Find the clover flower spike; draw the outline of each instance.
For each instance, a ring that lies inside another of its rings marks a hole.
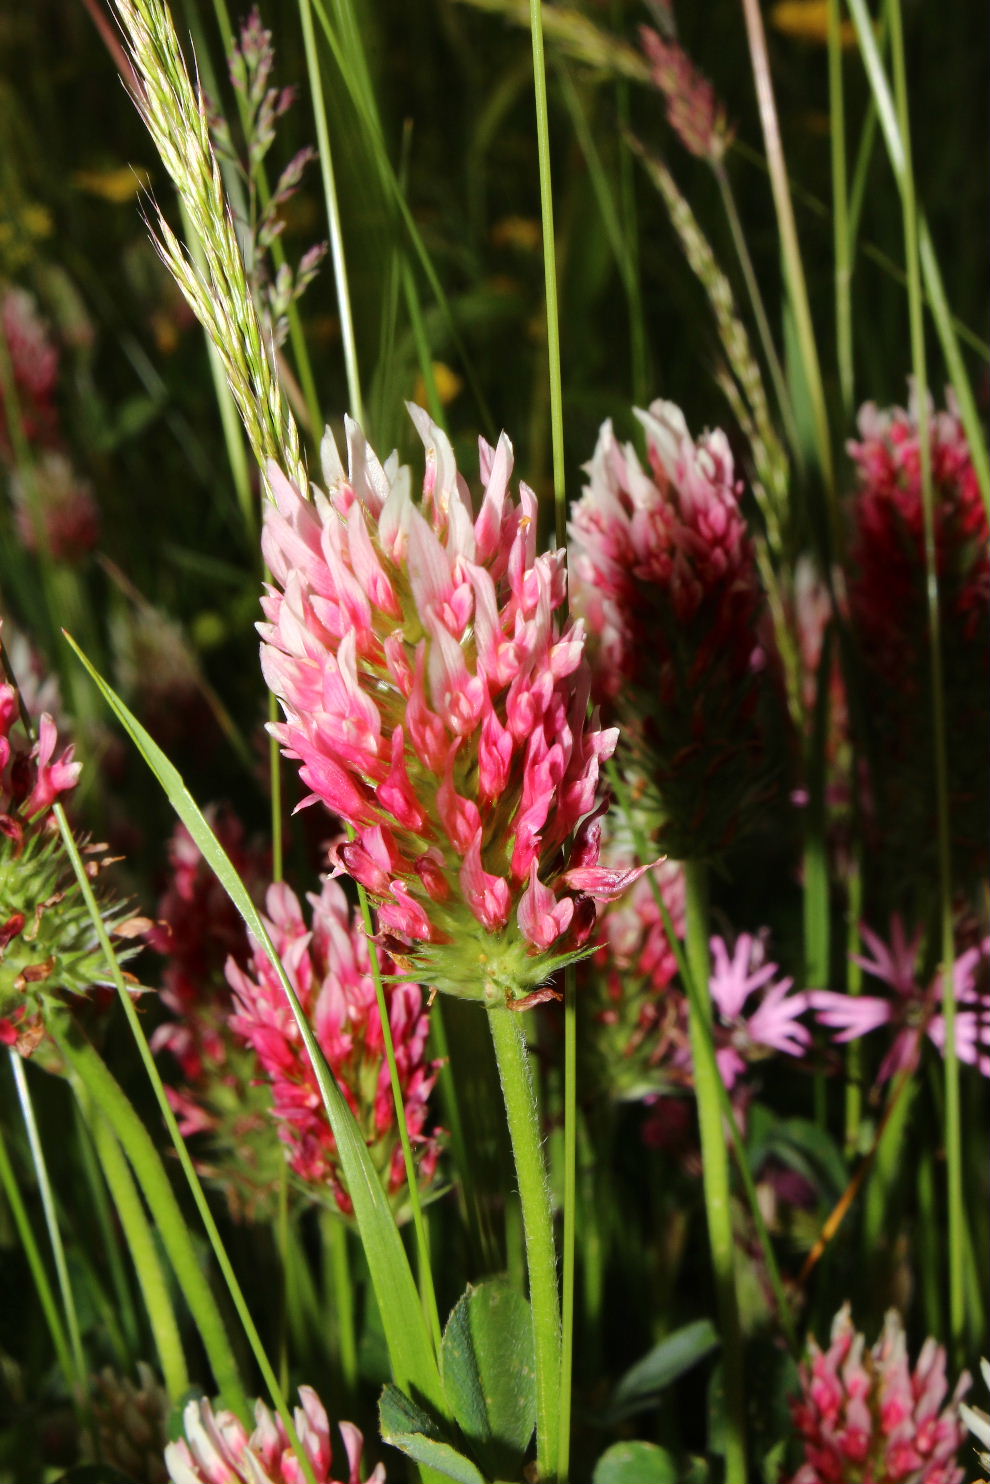
[[[268,892],[266,925],[327,1060],[361,1126],[387,1193],[398,1199],[404,1191],[406,1175],[366,934],[336,881],[327,879],[319,896],[310,896],[312,927],[307,927],[297,898],[285,884],[272,885]],[[254,1050],[272,1090],[274,1110],[294,1173],[311,1185],[329,1185],[340,1209],[350,1215],[352,1207],[313,1068],[280,983],[265,951],[256,944],[247,970],[229,959],[226,973],[236,1001],[230,1029]],[[428,1027],[420,986],[407,982],[389,982],[385,991],[409,1134],[420,1152],[419,1177],[427,1185],[433,1177],[439,1156],[439,1142],[430,1122],[429,1100],[438,1067],[425,1056]],[[387,975],[394,968],[386,957],[382,968]]]
[[[312,794],[353,828],[356,838],[337,847],[339,862],[376,900],[383,939],[399,965],[432,987],[488,1003],[524,1004],[556,968],[583,952],[595,920],[594,897],[614,895],[634,873],[620,878],[599,868],[600,767],[615,748],[617,733],[586,716],[591,680],[583,654],[584,626],[565,622],[564,553],[536,553],[537,497],[522,483],[516,500],[509,490],[513,449],[503,433],[495,449],[480,441],[482,495],[476,512],[446,436],[419,408],[409,410],[427,452],[422,497],[413,499],[410,471],[394,455],[380,463],[357,425],[347,420],[348,470],[328,432],[322,448],[326,493],[316,489],[310,502],[274,466],[268,471],[275,502],[266,508],[262,550],[274,579],[263,601],[262,668],[286,715],[274,731]]]
[[[799,1371],[802,1393],[792,1404],[793,1419],[805,1447],[805,1461],[789,1484],[933,1484],[961,1484],[963,1473],[954,1460],[966,1433],[959,1415],[959,1401],[970,1383],[965,1372],[947,1404],[946,1351],[931,1338],[925,1341],[913,1371],[910,1366],[902,1323],[895,1310],[888,1311],[880,1338],[870,1350],[863,1335],[856,1332],[847,1303],[834,1319],[829,1348],[823,1352],[812,1337]]]
[[[763,745],[756,715],[758,675],[766,660],[756,635],[762,600],[753,548],[740,508],[740,490],[727,437],[717,430],[692,440],[680,409],[659,400],[639,416],[646,435],[650,471],[644,471],[632,446],[619,444],[609,422],[603,426],[570,527],[573,607],[588,625],[598,695],[615,710],[658,793],[664,820],[659,842],[675,859],[703,859],[720,852],[738,831],[759,790],[757,777]]]
[[[298,1453],[290,1444],[285,1424],[259,1400],[255,1408],[255,1427],[251,1433],[235,1415],[227,1411],[214,1412],[208,1400],[189,1400],[183,1413],[184,1439],[166,1445],[165,1460],[171,1484],[305,1484],[308,1474]],[[300,1406],[294,1410],[294,1424],[317,1484],[345,1484],[332,1478],[330,1427],[325,1409],[312,1387],[299,1387]],[[349,1467],[347,1484],[361,1484],[361,1464],[364,1442],[362,1433],[350,1422],[339,1423]],[[385,1484],[385,1469],[380,1463],[366,1479],[366,1484]]]

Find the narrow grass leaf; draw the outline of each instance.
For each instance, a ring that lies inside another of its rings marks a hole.
[[[265,949],[280,980],[312,1063],[340,1156],[383,1320],[393,1371],[400,1384],[412,1384],[443,1413],[444,1399],[437,1364],[416,1288],[400,1236],[359,1127],[325,1059],[253,901],[175,767],[69,636],[65,637],[161,785],[170,802],[253,936]]]

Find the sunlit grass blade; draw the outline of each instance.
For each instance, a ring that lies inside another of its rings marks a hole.
[[[174,1403],[183,1397],[189,1386],[189,1378],[179,1329],[153,1231],[143,1207],[124,1155],[109,1123],[97,1112],[92,1112],[92,1131],[102,1170],[110,1190],[139,1283],[153,1337],[166,1390]]]
[[[227,855],[185,785],[181,775],[117,695],[67,635],[68,641],[155,777],[252,935],[267,953],[288,1000],[315,1073],[336,1143],[383,1319],[395,1382],[404,1389],[414,1388],[443,1416],[445,1404],[430,1333],[425,1323],[419,1297],[398,1229],[356,1120],[326,1062],[293,987],[276,952],[259,913]]]
[[[71,1349],[77,1384],[82,1388],[87,1374],[87,1368],[73,1287],[70,1279],[54,1195],[22,1058],[12,1047],[9,1051],[10,1065],[27,1137],[53,1258],[67,1335]]]

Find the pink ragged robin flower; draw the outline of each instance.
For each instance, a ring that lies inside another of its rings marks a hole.
[[[970,1382],[964,1373],[947,1404],[946,1354],[930,1337],[923,1346],[914,1369],[910,1367],[902,1322],[894,1309],[888,1312],[880,1339],[868,1350],[864,1336],[855,1330],[847,1303],[834,1319],[829,1347],[823,1352],[812,1337],[800,1368],[801,1394],[792,1404],[794,1422],[804,1447],[805,1461],[789,1484],[962,1484],[964,1473],[954,1462],[966,1432],[959,1415],[959,1402]]]
[[[307,1477],[302,1459],[290,1444],[284,1423],[259,1400],[255,1406],[255,1428],[250,1432],[234,1414],[224,1411],[214,1412],[208,1400],[189,1400],[183,1414],[184,1438],[166,1445],[165,1462],[171,1484],[305,1484]],[[330,1426],[325,1409],[312,1387],[299,1387],[300,1406],[294,1410],[294,1422],[301,1445],[310,1464],[317,1484],[333,1484]],[[365,1439],[359,1429],[349,1422],[338,1424],[349,1466],[345,1484],[361,1484],[361,1464]],[[364,1484],[385,1484],[385,1469],[380,1463],[367,1478]]]
[[[934,738],[920,440],[916,397],[908,408],[880,409],[868,402],[859,414],[859,439],[849,444],[858,484],[850,501],[852,574],[849,586],[850,620],[869,690],[866,739],[877,818],[877,840],[869,842],[879,865],[889,873],[892,896],[928,880],[934,872]],[[990,527],[962,423],[950,389],[945,411],[936,411],[928,399],[936,565],[939,587],[941,652],[946,715],[951,718],[946,740],[955,877],[959,886],[985,877],[987,855],[988,773],[986,762],[990,739]]]
[[[393,455],[382,465],[353,421],[347,423],[349,469],[346,473],[329,433],[322,448],[327,491],[307,500],[274,466],[268,470],[275,501],[266,508],[262,548],[275,582],[264,599],[262,665],[268,684],[281,701],[286,721],[274,730],[312,794],[353,828],[357,838],[338,847],[338,860],[372,895],[390,952],[424,984],[489,1004],[529,1005],[554,969],[584,951],[595,919],[594,898],[612,898],[629,878],[599,867],[599,817],[604,805],[599,773],[618,736],[587,717],[590,678],[583,656],[583,627],[565,622],[564,553],[536,554],[537,499],[524,484],[511,496],[512,448],[504,433],[494,449],[480,441],[482,496],[476,512],[446,436],[418,407],[409,409],[428,453],[422,498],[413,500],[410,473]]]
[[[571,598],[588,625],[598,693],[614,706],[630,745],[641,754],[642,771],[656,787],[664,819],[659,842],[676,859],[705,858],[720,852],[737,833],[757,793],[761,758],[757,680],[764,658],[756,633],[762,600],[753,549],[739,505],[740,491],[727,438],[720,430],[692,440],[680,409],[659,400],[639,416],[645,431],[650,468],[644,471],[632,446],[619,444],[609,422],[601,430],[583,494],[574,509],[570,529],[572,548]]]
[[[715,1019],[716,1057],[725,1086],[731,1090],[748,1065],[775,1053],[801,1057],[811,1045],[810,1031],[797,1019],[809,1007],[806,993],[792,993],[793,978],[777,978],[779,967],[767,959],[763,936],[744,933],[738,935],[731,956],[726,941],[715,935],[711,940],[712,964],[710,978],[710,993]]]
[[[860,932],[870,953],[854,960],[889,989],[888,995],[851,995],[825,990],[810,991],[808,998],[821,1023],[836,1031],[837,1043],[852,1041],[882,1026],[889,1026],[895,1036],[876,1077],[881,1083],[915,1063],[926,1035],[944,1056],[946,1033],[941,1005],[944,992],[941,970],[923,983],[919,953],[923,934],[919,931],[909,940],[902,920],[896,913],[892,919],[889,945],[863,923]],[[959,1059],[990,1078],[990,993],[988,987],[989,938],[964,950],[955,960],[953,976],[956,1002],[956,1043]]]
[[[401,1206],[406,1176],[366,934],[360,918],[351,910],[341,887],[328,877],[319,896],[311,895],[312,927],[307,926],[297,898],[285,884],[271,885],[266,898],[266,925],[328,1063],[360,1125],[385,1189]],[[312,1187],[330,1187],[340,1209],[349,1214],[352,1208],[314,1071],[282,988],[266,953],[256,944],[248,969],[230,959],[226,973],[236,1001],[230,1027],[255,1053],[272,1091],[273,1108],[293,1171]],[[387,984],[385,992],[410,1139],[419,1150],[419,1177],[428,1185],[436,1169],[440,1149],[428,1102],[438,1067],[426,1055],[428,1024],[419,985],[394,981]],[[382,972],[395,972],[386,957]]]
[[[689,152],[716,165],[721,161],[734,136],[734,131],[709,79],[699,71],[679,43],[673,39],[665,39],[653,28],[640,26],[640,41],[652,71],[652,80],[665,99],[668,122]]]

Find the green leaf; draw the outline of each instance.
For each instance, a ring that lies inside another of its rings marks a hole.
[[[517,1476],[536,1423],[536,1383],[532,1320],[529,1303],[505,1278],[497,1278],[469,1288],[452,1311],[444,1333],[441,1354],[443,1382],[451,1412],[472,1451],[490,1476],[504,1479]]]
[[[677,1484],[678,1472],[673,1457],[664,1449],[652,1443],[640,1441],[614,1443],[598,1460],[593,1473],[593,1484]]]
[[[652,1406],[661,1391],[717,1348],[720,1343],[717,1332],[711,1322],[706,1319],[688,1324],[663,1339],[625,1373],[617,1385],[602,1420],[609,1425]]]
[[[290,1005],[315,1072],[340,1157],[373,1284],[383,1318],[393,1374],[398,1384],[415,1389],[442,1415],[447,1407],[432,1343],[401,1237],[360,1129],[326,1061],[257,910],[234,867],[187,788],[179,772],[67,633],[67,640],[141,754],[252,935],[266,950]]]
[[[413,1459],[462,1484],[486,1484],[486,1480],[474,1463],[446,1441],[436,1421],[396,1387],[390,1384],[383,1389],[379,1405],[380,1432],[384,1441],[400,1450]]]
[[[831,1207],[838,1201],[848,1182],[848,1171],[839,1147],[829,1134],[812,1121],[800,1118],[779,1119],[761,1106],[755,1120],[751,1122],[747,1143],[751,1164],[756,1169],[767,1157],[773,1157],[805,1177],[815,1189],[823,1203]]]

